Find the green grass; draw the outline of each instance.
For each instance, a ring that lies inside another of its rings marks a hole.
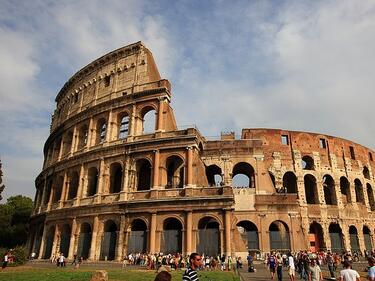
[[[41,269],[27,267],[14,269],[8,268],[6,271],[0,272],[0,281],[89,281],[92,274],[95,270],[81,269],[76,270],[63,268],[51,269]],[[155,271],[139,270],[108,269],[109,281],[153,281],[156,275]],[[217,271],[207,272],[203,271],[199,273],[200,281],[238,281],[241,279],[232,272],[221,272]],[[172,281],[181,281],[182,277],[183,271],[172,272]]]

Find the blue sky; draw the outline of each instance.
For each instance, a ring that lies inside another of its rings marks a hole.
[[[50,118],[55,106],[54,99],[58,92],[71,75],[93,60],[114,49],[141,40],[152,51],[162,77],[171,80],[173,95],[172,104],[179,125],[195,124],[205,136],[218,136],[221,131],[234,131],[240,135],[241,128],[262,127],[312,131],[343,137],[374,148],[375,60],[375,1],[232,1],[78,1],[12,1],[0,0],[0,156],[3,163],[5,190],[5,198],[19,193],[34,197],[34,179],[41,170],[43,159],[42,149],[49,132]]]

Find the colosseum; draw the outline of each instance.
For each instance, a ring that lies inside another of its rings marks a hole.
[[[329,249],[336,252],[344,250],[362,251],[373,248],[375,226],[374,173],[375,169],[374,150],[345,139],[322,134],[274,129],[243,129],[240,138],[231,133],[223,133],[216,140],[205,138],[196,127],[178,128],[171,104],[172,93],[169,81],[161,78],[151,52],[140,41],[108,53],[81,69],[67,81],[56,97],[56,107],[52,119],[49,136],[45,143],[43,169],[36,179],[35,207],[31,219],[28,249],[40,259],[47,259],[55,253],[61,252],[70,259],[75,254],[89,260],[121,260],[126,253],[137,252],[190,253],[195,251],[211,255],[222,254],[245,257],[248,251],[260,255],[272,250],[291,251],[306,249],[313,251]]]

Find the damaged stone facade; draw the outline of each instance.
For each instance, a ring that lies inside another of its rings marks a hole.
[[[122,260],[124,255],[131,252],[189,253],[196,251],[211,255],[222,254],[245,257],[248,251],[258,255],[273,250],[292,251],[309,249],[313,251],[329,249],[339,251],[346,249],[361,251],[372,248],[375,225],[374,214],[375,206],[373,189],[375,185],[373,172],[375,151],[347,140],[320,134],[272,129],[243,129],[240,138],[236,139],[233,133],[222,134],[218,140],[207,140],[195,127],[178,129],[170,103],[172,96],[170,81],[161,78],[151,53],[140,41],[114,51],[96,60],[79,71],[66,83],[56,97],[57,106],[52,118],[50,135],[45,144],[43,169],[36,180],[35,206],[30,227],[29,251],[36,253],[39,259],[46,259],[61,251],[70,259],[76,254],[90,260]],[[245,179],[242,185],[234,184],[234,179],[239,176]]]

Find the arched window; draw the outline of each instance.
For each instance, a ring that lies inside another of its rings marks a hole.
[[[91,249],[92,229],[89,223],[83,223],[81,226],[80,231],[78,242],[77,252],[77,256],[79,257],[83,257],[83,259],[87,259],[89,257],[90,247]]]
[[[167,177],[167,181],[166,188],[182,188],[184,185],[184,163],[182,159],[180,157],[176,156],[169,156],[166,161]]]
[[[169,218],[164,221],[162,238],[161,245],[162,252],[166,254],[174,254],[181,253],[182,251],[182,225],[180,221],[174,218]]]
[[[79,184],[79,176],[77,172],[75,171],[70,173],[69,182],[69,187],[68,200],[75,199],[73,198],[77,197],[77,193]]]
[[[54,189],[53,202],[54,203],[58,202],[61,198],[62,191],[63,185],[63,177],[61,176],[59,177],[58,177],[55,183]]]
[[[71,229],[69,225],[67,224],[65,224],[62,228],[61,232],[60,245],[60,249],[59,251],[63,253],[65,257],[67,257],[69,253],[69,249],[71,236]]]
[[[45,248],[43,257],[44,259],[48,259],[50,258],[52,253],[53,241],[56,227],[55,226],[51,226],[48,231],[47,234],[45,242]]]
[[[331,243],[331,248],[332,252],[340,253],[343,251],[344,247],[343,240],[343,236],[341,228],[339,225],[340,224],[332,223],[331,223],[329,227],[329,231]]]
[[[363,186],[360,180],[356,178],[354,182],[355,186],[356,202],[364,204],[365,203],[364,198]]]
[[[340,180],[340,191],[342,195],[342,200],[344,204],[352,202],[350,188],[350,184],[347,178],[345,177],[341,177]]]
[[[151,165],[149,161],[145,159],[141,159],[136,162],[137,179],[137,189],[138,191],[145,190],[149,190],[151,187]]]
[[[197,251],[200,253],[204,253],[209,256],[217,256],[220,252],[220,239],[219,224],[214,218],[210,217],[204,217],[199,221],[198,226],[198,240]]]
[[[308,156],[303,156],[302,159],[302,169],[305,170],[314,170],[314,161],[312,157]]]
[[[118,163],[112,163],[110,167],[110,193],[117,193],[121,191],[122,187],[122,181],[123,175],[122,166]]]
[[[129,133],[129,121],[130,119],[128,115],[122,115],[120,116],[119,129],[119,133],[118,137],[119,139],[123,139],[127,137]]]
[[[74,134],[70,131],[66,133],[64,137],[63,144],[63,154],[64,156],[70,153],[72,145],[73,135]]]
[[[209,186],[221,186],[223,183],[222,175],[222,171],[221,168],[216,165],[211,165],[207,167],[206,168],[206,175],[208,182]]]
[[[118,229],[116,223],[111,220],[107,220],[104,226],[104,231],[101,244],[100,259],[101,260],[115,260],[116,248],[117,233]]]
[[[305,195],[307,204],[319,204],[319,203],[316,180],[314,176],[307,174],[309,175],[305,175],[304,179],[305,191]]]
[[[232,186],[235,187],[246,187],[255,188],[255,173],[253,168],[250,164],[243,162],[241,162],[236,164],[233,168],[232,177]]]
[[[364,178],[369,179],[370,181],[371,177],[370,179],[370,174],[369,170],[365,165],[363,169],[363,174]]]
[[[145,253],[147,248],[147,226],[145,222],[143,220],[139,219],[135,219],[132,223],[131,225],[131,229],[130,234],[128,240],[128,247],[127,252],[130,253]]]
[[[81,149],[85,147],[87,145],[88,141],[88,127],[85,123],[80,129],[78,135],[79,135],[78,148]]]
[[[372,211],[374,211],[375,209],[375,203],[373,190],[370,184],[368,182],[366,186],[367,188],[367,192],[369,203],[371,210]]]
[[[286,191],[286,193],[298,193],[297,182],[297,178],[293,172],[286,172],[283,177],[283,186]]]
[[[92,196],[97,193],[98,184],[98,180],[99,174],[98,169],[95,167],[91,167],[88,171],[88,180],[87,191],[86,195],[88,196]]]
[[[102,119],[99,120],[97,124],[97,144],[101,144],[102,143],[106,140],[107,128],[107,124],[106,120],[102,118]]]
[[[47,184],[46,191],[44,199],[43,205],[47,205],[49,203],[50,195],[52,190],[53,182],[51,178],[47,179]]]
[[[310,225],[309,233],[310,251],[313,252],[317,252],[322,250],[325,248],[323,232],[322,226],[318,223],[314,222]]]
[[[372,240],[370,230],[366,225],[364,226],[363,227],[363,233],[365,246],[366,250],[371,251],[372,249]]]
[[[356,252],[360,252],[359,241],[358,237],[358,233],[356,227],[352,225],[352,226],[349,227],[349,232],[350,240],[351,250],[353,253]]]
[[[143,134],[152,133],[155,131],[156,125],[156,112],[154,108],[150,107],[147,107],[142,110],[142,115],[141,113],[142,119],[142,132]]]
[[[325,175],[323,178],[323,185],[325,201],[327,205],[337,205],[337,201],[335,189],[335,184],[333,178],[329,175]]]
[[[286,223],[281,221],[275,221],[270,224],[269,229],[270,249],[285,252],[290,250],[290,244],[289,229]]]
[[[258,230],[255,224],[249,221],[241,221],[236,225],[239,233],[242,239],[245,243],[247,247],[247,251],[254,252],[258,252],[259,250],[259,243]]]

